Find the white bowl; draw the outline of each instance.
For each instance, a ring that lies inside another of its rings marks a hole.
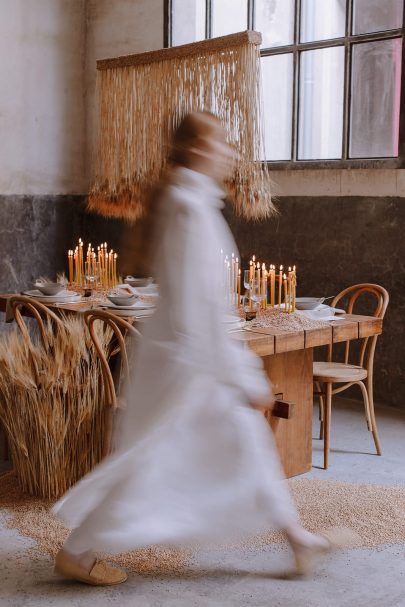
[[[295,303],[297,311],[298,310],[313,310],[317,308],[322,304],[323,298],[303,297],[299,297],[301,298],[296,298]]]
[[[153,282],[153,278],[152,277],[144,278],[138,278],[131,276],[127,276],[124,282],[129,285],[133,287],[144,287],[149,285]]]
[[[118,295],[107,295],[107,297],[114,305],[119,306],[128,306],[134,304],[137,299],[138,299],[138,296],[134,294],[120,294]]]
[[[38,282],[33,285],[35,289],[39,290],[43,295],[52,296],[56,295],[62,291],[66,288],[62,285],[58,283],[48,282],[44,283]]]

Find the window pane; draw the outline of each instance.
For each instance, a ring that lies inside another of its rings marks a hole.
[[[247,17],[248,11],[247,0],[212,0],[213,35],[215,37],[247,30]]]
[[[256,0],[255,5],[255,30],[261,32],[263,37],[262,48],[268,48],[290,44],[294,42],[294,12],[295,4],[294,0]]]
[[[353,19],[353,33],[357,34],[382,31],[392,29],[401,28],[403,17],[403,0],[355,0],[354,4]]]
[[[353,45],[352,66],[352,84],[350,154],[351,158],[374,157],[389,157],[398,155],[399,123],[399,115],[401,84],[401,67],[402,39],[387,40]]]
[[[172,0],[172,46],[175,46],[205,39],[205,24],[206,4],[206,0]]]
[[[342,152],[343,98],[344,84],[344,46],[302,52],[300,63],[300,81],[299,92],[300,96],[299,113],[299,120],[298,155],[299,159],[332,159],[341,158]]]
[[[301,42],[306,42],[318,40],[330,39],[345,36],[345,30],[346,0],[302,0],[301,7],[301,25],[300,38]]]
[[[292,104],[293,82],[293,55],[290,53],[263,57],[261,61],[263,96],[263,103],[265,135],[265,153],[261,156],[268,160],[291,160],[292,124]]]

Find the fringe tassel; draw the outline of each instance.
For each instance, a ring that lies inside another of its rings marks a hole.
[[[89,198],[88,209],[106,216],[137,220],[145,214],[145,205],[150,187],[156,184],[164,172],[172,134],[184,115],[192,111],[207,110],[217,115],[226,128],[229,143],[237,148],[238,158],[234,173],[227,186],[237,214],[254,219],[269,217],[274,211],[270,190],[270,179],[267,165],[261,162],[264,150],[264,136],[261,122],[260,35],[253,31],[188,45],[190,52],[185,54],[186,46],[99,62],[98,80],[99,100],[99,129],[94,182]],[[225,44],[227,37],[231,46]]]

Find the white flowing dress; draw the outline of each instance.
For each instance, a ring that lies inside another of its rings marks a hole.
[[[127,387],[127,408],[117,442],[117,450],[69,491],[54,507],[54,511],[74,530],[65,547],[76,554],[89,549],[117,552],[155,544],[173,545],[214,539],[232,534],[255,532],[273,526],[284,528],[294,523],[297,516],[282,476],[270,429],[262,414],[249,406],[249,402],[269,397],[271,388],[259,358],[239,345],[227,332],[224,315],[228,313],[223,289],[221,251],[236,252],[236,246],[221,211],[223,193],[212,179],[203,174],[183,168],[174,171],[161,199],[158,239],[156,246],[156,275],[159,285],[160,296],[156,311],[145,327],[140,345],[137,349],[132,377]]]

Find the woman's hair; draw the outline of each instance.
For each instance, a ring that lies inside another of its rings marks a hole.
[[[188,113],[182,120],[174,132],[168,158],[168,165],[181,165],[186,166],[188,163],[188,156],[192,147],[199,147],[205,138],[217,136],[220,122],[215,115],[207,111]]]
[[[160,213],[159,207],[162,199],[162,193],[168,182],[170,169],[176,166],[187,166],[191,148],[204,145],[204,139],[217,136],[220,123],[218,119],[214,114],[205,111],[189,113],[183,118],[173,134],[167,162],[167,169],[160,182],[151,187],[146,206],[146,215],[134,225],[128,229],[123,244],[123,248],[126,253],[125,266],[125,273],[142,275],[147,276],[153,272],[153,262],[154,252],[159,234],[159,225],[158,220]]]

